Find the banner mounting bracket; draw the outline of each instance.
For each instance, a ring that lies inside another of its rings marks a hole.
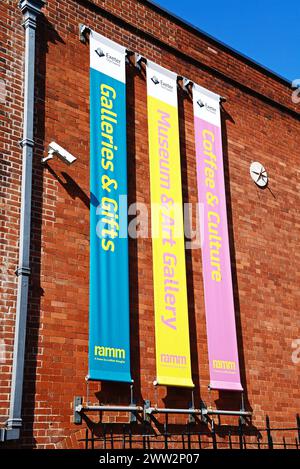
[[[182,86],[184,90],[188,93],[190,93],[190,86],[192,89],[193,85],[193,82],[189,79],[185,77],[183,77],[183,81]]]
[[[136,68],[140,71],[142,70],[142,66],[143,62],[145,64],[147,63],[147,59],[140,54],[136,53],[135,54],[135,62]]]
[[[79,26],[79,38],[81,43],[86,44],[87,42],[87,35],[91,33],[91,28],[87,26],[84,24],[80,23]]]
[[[78,411],[79,407],[77,406],[82,406],[82,397],[80,396],[75,396],[74,399],[74,422],[76,425],[80,425],[82,422],[82,416],[80,412]]]
[[[150,400],[145,400],[144,403],[144,421],[148,423],[150,423],[150,415],[147,411],[149,408],[150,410],[151,404]]]

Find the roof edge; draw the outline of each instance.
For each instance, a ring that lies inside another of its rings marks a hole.
[[[157,12],[189,30],[201,37],[207,39],[212,43],[223,49],[223,50],[232,54],[238,58],[241,59],[249,65],[257,69],[261,72],[274,79],[291,88],[292,82],[288,79],[277,73],[265,66],[239,51],[235,49],[192,24],[161,6],[152,0],[136,0],[139,2],[147,6]]]

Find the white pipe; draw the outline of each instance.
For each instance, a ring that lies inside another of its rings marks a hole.
[[[138,412],[143,412],[143,407],[135,406],[136,405],[128,406],[117,406],[103,405],[97,406],[99,405],[91,406],[87,406],[85,407],[81,404],[75,407],[76,412],[80,412],[103,411],[108,411],[115,412],[119,411]]]
[[[211,415],[221,415],[244,416],[251,416],[253,413],[246,411],[242,411],[220,410],[218,409],[214,410],[210,410],[205,408],[201,409],[197,409],[191,408],[192,409],[174,408],[164,408],[150,407],[145,409],[145,413],[148,414],[162,413],[169,414],[188,414]]]

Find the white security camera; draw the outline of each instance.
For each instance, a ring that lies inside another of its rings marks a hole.
[[[62,147],[55,142],[53,140],[48,146],[48,156],[42,159],[43,164],[44,163],[50,159],[52,159],[55,153],[65,164],[66,164],[70,165],[75,162],[77,158],[75,157]]]

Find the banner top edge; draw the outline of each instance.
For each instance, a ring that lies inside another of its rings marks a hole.
[[[152,68],[153,70],[164,74],[172,79],[176,80],[178,75],[177,73],[170,70],[150,60],[147,60],[147,67]]]
[[[221,96],[220,95],[209,90],[202,86],[195,83],[194,82],[193,89],[194,90],[198,92],[202,93],[207,96],[216,100],[220,101]]]
[[[111,48],[115,49],[121,53],[126,53],[127,48],[112,40],[95,31],[91,29],[90,34],[91,37],[95,40],[100,41],[104,44]]]

